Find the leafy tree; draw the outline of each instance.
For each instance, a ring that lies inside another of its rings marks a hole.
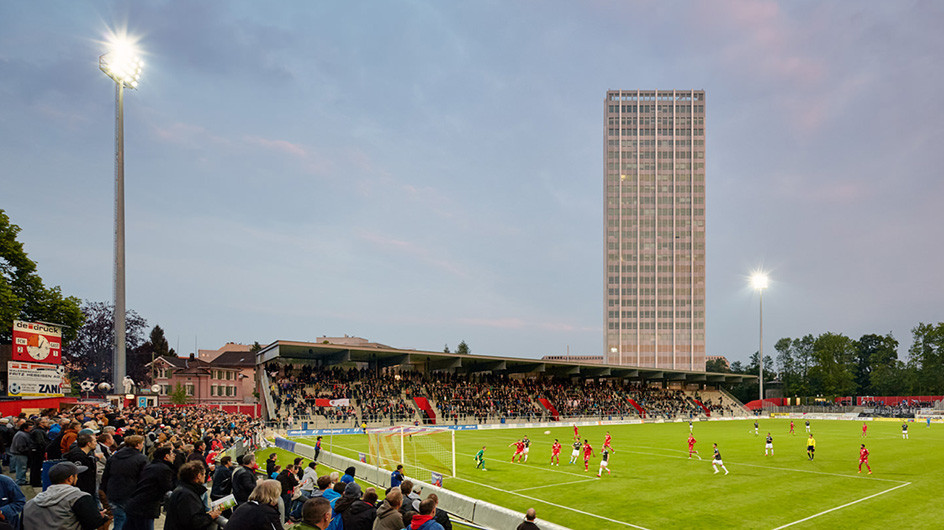
[[[94,381],[112,381],[113,365],[112,355],[114,342],[114,314],[113,305],[102,302],[86,302],[82,307],[82,312],[85,316],[85,322],[78,331],[78,335],[73,343],[68,355],[64,355],[64,362],[73,380],[80,381],[88,378]],[[142,364],[141,356],[133,354],[143,344],[143,334],[147,324],[145,320],[131,309],[126,312],[126,345],[128,374],[132,374],[150,360],[150,356]]]
[[[844,396],[855,393],[854,365],[855,351],[854,342],[844,335],[828,332],[818,336],[814,343],[812,355],[815,364],[811,369],[809,375],[814,385],[815,392],[827,396]]]
[[[723,373],[730,371],[726,363],[723,359],[714,359],[706,361],[706,372]]]
[[[127,365],[128,375],[137,382],[153,382],[153,375],[146,365],[154,361],[153,360],[162,356],[176,356],[174,349],[170,348],[165,336],[164,331],[159,325],[155,325],[150,332],[149,339],[133,350],[129,352]]]
[[[180,405],[187,404],[189,398],[187,394],[185,389],[179,381],[170,395],[170,399],[171,403]]]
[[[944,322],[935,325],[920,323],[912,329],[913,343],[909,350],[910,358],[910,366],[915,370],[917,378],[915,391],[921,394],[930,395],[936,395],[944,392]]]
[[[462,341],[461,341],[457,347],[456,352],[458,354],[471,354],[470,348],[469,347],[464,340]]]
[[[255,353],[262,350],[262,345],[257,341],[255,341],[252,346],[251,346],[249,351],[252,353]]]
[[[47,288],[36,271],[36,263],[29,259],[22,243],[16,240],[21,227],[11,223],[4,210],[0,209],[0,343],[12,343],[13,320],[44,321],[63,325],[62,343],[65,349],[75,338],[83,322],[83,315],[80,309],[81,301],[75,297],[64,297],[59,286]]]
[[[872,371],[878,368],[889,368],[895,366],[898,360],[897,348],[899,344],[890,333],[886,335],[868,334],[862,336],[855,344],[855,363],[854,372],[858,395],[881,395],[872,389]],[[884,384],[883,377],[887,377],[890,372],[886,371],[878,380]]]

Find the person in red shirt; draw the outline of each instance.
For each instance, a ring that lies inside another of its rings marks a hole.
[[[524,456],[524,449],[525,445],[523,441],[520,439],[508,445],[510,446],[508,447],[515,446],[516,450],[511,459],[511,462],[514,463],[516,458],[518,458],[520,462],[523,462]]]
[[[583,453],[585,465],[585,471],[589,471],[589,461],[591,457],[594,453],[592,448],[588,441],[585,438],[583,448]]]
[[[872,474],[870,466],[868,460],[869,452],[866,448],[864,444],[861,444],[860,450],[859,463],[859,468],[858,473],[861,473],[861,468],[863,463],[867,466],[868,474]]]
[[[865,423],[864,422],[862,428],[862,432],[861,436],[866,438],[867,434],[867,424]]]
[[[612,438],[609,432],[607,431],[605,435],[605,439],[603,445],[603,449],[607,449],[611,452],[615,452],[612,447],[611,444],[611,440]]]
[[[562,447],[558,440],[556,438],[552,447],[551,465],[555,465],[559,466],[559,460],[560,454]]]
[[[790,434],[796,435],[795,434],[794,427],[794,423],[791,419],[790,426]]]
[[[574,433],[574,438],[575,440],[579,439],[579,433],[578,428],[575,423],[574,425],[573,423]]]
[[[696,442],[696,440],[693,435],[694,434],[690,434],[688,438],[689,454],[689,458],[692,458],[692,454],[698,455],[698,451],[694,449],[694,446]],[[700,459],[700,455],[698,458]]]

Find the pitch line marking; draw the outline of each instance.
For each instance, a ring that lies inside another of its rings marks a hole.
[[[910,481],[897,486],[845,504],[837,507],[832,508],[799,520],[781,526],[774,529],[775,530],[780,530],[809,520],[817,517],[858,503],[892,491],[912,484]]]
[[[519,489],[512,492],[513,493],[530,490],[550,487],[580,483],[600,480],[597,478],[588,478],[590,479],[577,480],[568,482],[551,484],[544,485],[525,488]]]
[[[505,493],[514,495],[558,508],[578,513],[584,515],[608,521],[614,523],[642,530],[649,530],[647,528],[622,521],[617,520],[596,514],[580,510],[567,506],[557,504],[538,498],[495,487],[490,485],[477,482],[459,477],[457,477],[452,480],[462,480],[479,486],[488,488]]]
[[[871,477],[867,477],[855,475],[850,475],[810,470],[783,468],[754,464],[735,462],[731,462],[741,466],[753,467],[772,470],[787,471],[834,476],[846,478],[850,478],[863,480],[867,480],[891,482],[901,484],[909,484],[911,483],[899,480]],[[627,452],[646,455],[680,459],[687,460],[687,457],[637,451],[631,451],[627,450]]]

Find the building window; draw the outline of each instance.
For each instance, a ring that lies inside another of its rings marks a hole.
[[[212,396],[216,396],[217,394],[217,386],[215,385],[211,385],[210,391],[210,395]]]
[[[194,385],[190,383],[186,383],[185,386],[186,395],[189,396],[193,396],[194,394]]]

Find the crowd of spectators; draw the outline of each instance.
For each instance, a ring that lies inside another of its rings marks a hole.
[[[1,474],[0,529],[5,522],[15,527],[22,521],[22,528],[98,528],[111,519],[116,529],[152,528],[166,493],[184,484],[178,480],[188,462],[198,467],[204,479],[217,467],[230,465],[231,457],[222,455],[228,450],[250,451],[262,443],[263,423],[246,415],[205,407],[167,408],[163,407],[115,409],[107,405],[83,405],[67,411],[47,410],[32,416],[22,413],[15,417],[0,418],[0,456],[4,465],[9,465],[15,480]],[[44,463],[51,486],[41,492]],[[27,503],[23,488],[32,488],[35,497]],[[209,496],[199,496],[199,501],[208,508]],[[183,505],[192,497],[181,492]],[[198,478],[192,473],[186,476],[195,484]],[[188,521],[182,528],[194,528]],[[172,523],[164,528],[175,528]]]
[[[411,399],[420,395],[429,399],[440,422],[455,423],[482,423],[508,420],[549,421],[553,413],[542,404],[542,398],[555,408],[558,415],[564,418],[597,417],[695,418],[706,414],[706,409],[717,416],[735,413],[734,404],[725,404],[720,396],[703,400],[700,406],[692,394],[680,390],[656,388],[638,383],[621,384],[617,382],[586,380],[581,382],[543,377],[510,377],[506,375],[435,372],[426,375],[412,371],[349,369],[314,370],[311,366],[280,365],[270,368],[270,388],[280,417],[300,421],[321,420],[329,424],[370,425],[426,421],[425,414]],[[350,399],[350,406],[319,407],[314,404],[318,398]]]

